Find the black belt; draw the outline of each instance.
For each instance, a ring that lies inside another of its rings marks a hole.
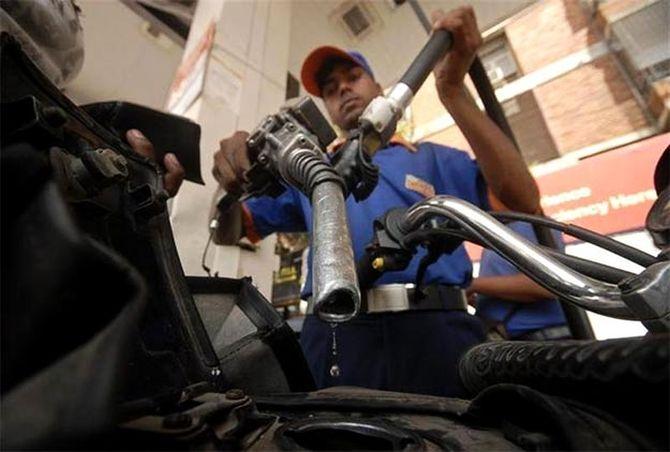
[[[571,339],[572,337],[569,327],[562,325],[564,326],[556,326],[539,329],[526,333],[514,338],[515,340],[538,341]]]

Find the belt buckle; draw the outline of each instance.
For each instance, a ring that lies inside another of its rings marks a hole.
[[[367,295],[367,313],[394,312],[410,310],[410,288],[405,284],[385,284],[368,290]]]

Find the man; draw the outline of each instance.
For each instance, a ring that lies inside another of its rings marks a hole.
[[[380,167],[380,181],[368,199],[358,203],[350,196],[346,204],[355,257],[359,258],[372,237],[372,221],[391,208],[411,205],[435,193],[455,195],[488,209],[487,189],[506,205],[519,211],[534,212],[538,210],[538,190],[512,143],[468,98],[463,81],[481,41],[472,7],[463,7],[446,14],[438,12],[433,15],[434,27],[449,29],[454,35],[454,49],[435,67],[435,79],[440,99],[469,141],[477,157],[476,164],[466,153],[431,143],[410,144],[397,139],[377,153],[372,161]],[[461,246],[453,253],[440,259],[427,270],[424,282],[443,294],[434,310],[417,310],[410,304],[401,312],[362,313],[354,319],[333,329],[312,315],[306,317],[300,341],[318,386],[353,385],[380,389],[450,396],[464,396],[457,374],[458,359],[465,349],[483,340],[483,332],[477,319],[466,313],[463,290],[471,280],[471,263]],[[360,54],[322,46],[314,51],[305,59],[301,73],[302,82],[308,92],[323,99],[332,122],[344,131],[355,128],[360,115],[371,100],[383,92],[367,62]],[[293,188],[276,199],[265,197],[250,200],[223,214],[226,224],[218,237],[219,243],[232,243],[244,234],[254,241],[274,231],[310,230],[311,226],[311,208],[306,197]],[[238,132],[221,143],[221,149],[215,154],[213,174],[225,190],[237,190],[249,163],[244,142],[248,134]],[[387,273],[376,283],[381,285],[365,296],[381,298],[382,291],[406,302],[409,297],[403,283],[414,283],[418,262],[423,254],[419,252],[405,271]],[[308,274],[304,295],[311,295],[311,278]]]
[[[531,340],[556,340],[572,338],[560,304],[550,292],[523,274],[512,264],[491,250],[485,249],[481,257],[479,275],[466,290],[473,300],[479,316],[487,327],[490,339]],[[538,243],[532,226],[528,223],[516,222],[508,224],[510,228],[533,243]],[[563,243],[559,233],[555,233],[555,240],[563,249]]]

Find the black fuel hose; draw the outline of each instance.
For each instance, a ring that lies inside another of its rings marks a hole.
[[[451,48],[453,41],[451,33],[446,30],[441,29],[433,32],[428,41],[400,79],[398,83],[405,83],[415,95],[436,64],[445,54]]]

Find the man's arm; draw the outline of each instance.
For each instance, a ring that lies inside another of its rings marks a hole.
[[[521,303],[531,303],[541,300],[555,298],[553,294],[523,274],[519,273],[514,275],[494,276],[486,276],[475,278],[467,290],[468,295],[475,293],[498,298],[509,301]]]
[[[520,154],[508,138],[468,97],[462,86],[460,90],[450,92],[449,96],[441,96],[441,100],[468,141],[473,150],[482,173],[492,194],[506,206],[517,211],[536,214],[539,210],[539,191]]]
[[[453,49],[435,67],[436,86],[441,101],[455,121],[474,151],[479,166],[490,190],[502,203],[512,209],[529,213],[537,213],[539,209],[539,191],[522,158],[514,145],[498,127],[469,98],[464,83],[464,78],[482,42],[472,7],[464,6],[446,14],[441,11],[433,13],[434,29],[443,28],[451,31],[454,37]]]

